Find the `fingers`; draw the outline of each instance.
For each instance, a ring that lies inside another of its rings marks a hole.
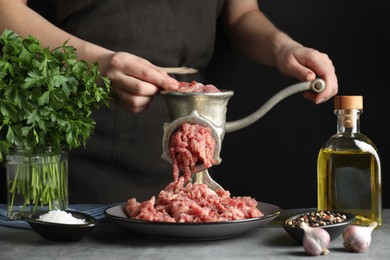
[[[127,53],[117,53],[110,58],[107,75],[110,79],[115,101],[118,106],[133,113],[138,113],[147,109],[154,95],[158,94],[160,90],[164,89],[173,90],[177,89],[179,84],[175,79],[170,77],[165,71],[146,60],[137,56]]]
[[[338,84],[337,77],[335,73],[335,69],[333,64],[328,55],[320,52],[316,50],[304,47],[300,47],[293,50],[287,63],[286,67],[284,70],[286,75],[293,76],[302,81],[311,81],[318,77],[323,79],[325,81],[326,85],[325,89],[322,92],[318,93],[312,91],[308,91],[304,92],[303,97],[311,101],[316,104],[322,103],[328,100],[338,93]]]
[[[322,92],[318,93],[316,93],[312,91],[308,91],[303,93],[304,98],[305,98],[311,101],[316,104],[319,104],[327,101],[337,94],[338,92],[338,83],[337,78],[334,73],[327,73],[329,74],[324,74],[322,75],[318,74],[318,77],[322,78],[326,83],[326,87],[325,88]]]
[[[142,112],[147,109],[148,109],[151,101],[152,101],[153,97],[150,97],[144,98],[143,102],[142,100],[143,98],[138,97],[133,99],[138,102],[130,102],[126,101],[126,99],[120,99],[116,100],[116,104],[121,108],[135,114],[138,113]],[[127,99],[129,100],[132,98]]]
[[[138,86],[139,91],[132,89],[130,92],[127,87],[129,83],[124,83],[116,84],[112,86],[114,95],[114,100],[116,104],[122,108],[127,110],[133,113],[138,113],[143,111],[149,107],[149,104],[152,100],[154,95],[157,94],[159,89],[154,85],[143,82],[136,79],[132,79],[139,82],[131,85],[134,86]],[[132,81],[130,78],[129,82]]]
[[[123,68],[123,72],[126,76],[130,76],[137,79],[150,85],[154,85],[160,89],[176,90],[178,87],[178,83],[175,79],[170,77],[166,72],[150,63],[145,63],[147,64],[141,63],[136,64],[134,63],[129,63]],[[140,89],[136,87],[135,91]]]
[[[304,97],[310,100],[316,104],[322,103],[328,100],[338,93],[338,84],[337,77],[335,73],[335,69],[333,64],[328,55],[315,50],[311,50],[310,55],[307,60],[305,66],[306,64],[306,69],[310,70],[318,77],[322,78],[326,82],[326,86],[324,90],[320,93],[316,93],[309,91],[304,93]],[[313,80],[312,78],[305,80]]]

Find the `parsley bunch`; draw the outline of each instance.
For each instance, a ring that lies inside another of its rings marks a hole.
[[[40,152],[48,147],[53,151],[59,151],[63,149],[70,149],[85,145],[87,139],[93,132],[96,124],[92,117],[92,112],[102,102],[108,106],[110,84],[109,79],[100,75],[97,64],[92,65],[78,58],[74,47],[67,45],[67,40],[62,45],[52,50],[40,47],[40,42],[32,36],[23,39],[17,34],[10,30],[5,30],[0,36],[0,47],[2,46],[0,54],[0,163],[13,145],[32,152]]]

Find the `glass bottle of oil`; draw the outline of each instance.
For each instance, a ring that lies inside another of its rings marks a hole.
[[[350,212],[356,215],[356,219],[355,224],[365,226],[375,220],[378,224],[377,229],[382,225],[382,198],[381,175],[381,166],[378,151],[376,147],[369,137],[360,132],[360,116],[363,111],[363,96],[336,96],[334,99],[334,112],[337,116],[337,133],[331,136],[320,150],[318,157],[317,171],[318,191],[318,210],[340,210]]]

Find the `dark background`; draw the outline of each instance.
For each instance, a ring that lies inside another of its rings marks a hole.
[[[387,97],[383,92],[389,87],[388,78],[390,66],[389,43],[390,8],[385,5],[385,1],[309,0],[259,0],[261,10],[281,29],[303,44],[328,54],[334,63],[338,77],[340,95],[362,95],[364,99],[364,112],[361,118],[361,131],[371,138],[377,146],[382,162],[383,207],[389,208],[389,191],[388,184],[389,178],[387,174],[389,153],[386,146],[390,142],[385,140],[390,110],[386,105]],[[317,179],[316,166],[318,152],[321,146],[336,130],[336,117],[333,113],[333,101],[316,105],[302,98],[302,94],[298,93],[283,100],[259,121],[241,130],[226,134],[222,145],[221,164],[213,167],[213,178],[234,195],[252,196],[261,201],[275,204],[283,208],[308,207],[315,207],[317,199]],[[220,33],[218,37],[215,56],[209,68],[206,83],[214,84],[219,88],[232,89],[235,93],[229,102],[226,121],[232,121],[246,116],[258,109],[272,96],[287,86],[297,83],[296,79],[284,77],[276,69],[257,65],[250,61],[241,57],[231,49],[225,37]],[[30,1],[31,5],[50,18],[50,11],[41,8],[39,1]],[[3,188],[0,197],[4,198],[5,193]]]
[[[339,84],[339,95],[362,95],[364,99],[364,112],[361,117],[361,132],[371,138],[378,148],[382,161],[383,206],[389,208],[389,175],[387,175],[389,152],[388,148],[389,144],[386,127],[388,123],[390,110],[386,104],[388,99],[384,92],[388,88],[390,35],[390,8],[380,1],[312,0],[265,0],[259,2],[262,10],[278,27],[306,46],[312,47],[328,54],[335,65]],[[316,167],[318,151],[327,139],[336,132],[336,117],[333,112],[333,100],[316,106],[305,99],[298,93],[282,101],[259,121],[239,131],[225,134],[221,153],[222,161],[220,165],[213,167],[215,180],[235,195],[253,195],[257,200],[271,203],[287,208],[317,206],[317,178]],[[298,82],[294,79],[285,77],[273,68],[262,67],[240,57],[226,44],[224,37],[220,34],[215,59],[209,69],[210,73],[207,83],[212,83],[221,88],[232,89],[235,93],[228,103],[227,121],[239,119],[254,111],[280,90]]]

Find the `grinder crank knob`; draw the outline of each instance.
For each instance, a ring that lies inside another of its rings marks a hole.
[[[325,81],[323,79],[319,78],[318,78],[314,80],[310,83],[310,89],[315,92],[318,93],[322,92],[325,89],[326,85]]]

